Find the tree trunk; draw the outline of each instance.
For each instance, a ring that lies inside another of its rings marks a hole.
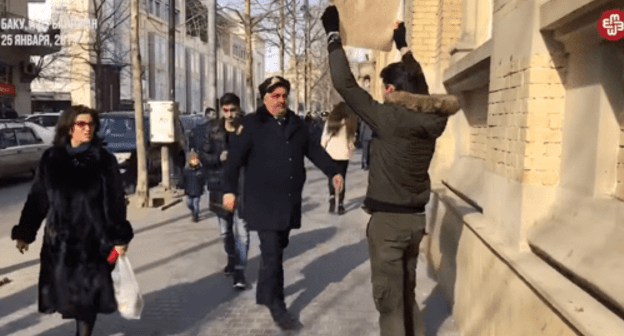
[[[252,30],[251,9],[251,5],[250,0],[245,0],[245,31],[246,53],[246,90],[247,102],[246,111],[250,113],[256,110],[256,105],[254,92],[253,73],[253,55]]]
[[[146,150],[143,111],[143,97],[141,77],[141,57],[139,51],[139,0],[132,0],[131,9],[131,29],[132,33],[131,38],[132,62],[133,84],[133,92],[135,100],[134,104],[135,112],[136,141],[137,143],[137,175],[136,198],[139,207],[149,207],[149,194],[147,170],[146,157]]]
[[[217,9],[216,4],[217,0],[208,0],[208,49],[209,59],[208,72],[209,72],[208,79],[208,103],[206,107],[213,107],[218,114],[219,112],[217,101],[217,59],[217,38],[216,11]]]
[[[285,37],[285,5],[284,0],[279,1],[280,10],[280,14],[279,41],[280,45],[279,46],[280,50],[279,51],[279,61],[281,76],[284,77],[285,69],[285,42],[286,44]]]

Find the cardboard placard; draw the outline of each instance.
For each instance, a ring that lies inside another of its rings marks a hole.
[[[386,51],[392,50],[394,25],[396,21],[403,21],[403,15],[402,0],[332,0],[331,3],[337,7],[340,17],[340,36],[344,45]]]

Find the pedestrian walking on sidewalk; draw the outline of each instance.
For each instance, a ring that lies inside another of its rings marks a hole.
[[[83,106],[73,106],[70,110],[62,115],[57,125],[53,146],[45,151],[40,161],[36,176],[21,214],[19,224],[13,227],[11,237],[16,240],[18,249],[22,254],[35,239],[43,220],[46,219],[42,249],[38,291],[39,295],[38,310],[43,313],[60,313],[63,317],[77,320],[77,336],[91,335],[98,313],[110,314],[117,310],[111,274],[114,267],[106,261],[113,248],[120,254],[124,254],[133,235],[133,230],[126,218],[126,201],[116,158],[102,147],[102,140],[96,135],[100,125],[96,111]]]
[[[184,189],[188,199],[187,207],[191,210],[194,223],[199,221],[200,203],[200,198],[204,191],[205,179],[203,170],[197,154],[192,149],[188,161],[183,173],[182,180],[182,188]]]
[[[306,176],[306,170],[304,166],[305,155],[328,176],[333,176],[338,190],[342,189],[342,180],[331,158],[323,149],[318,141],[311,141],[308,128],[303,120],[292,111],[287,109],[287,98],[290,91],[290,82],[279,76],[274,76],[264,81],[259,87],[260,96],[265,104],[254,113],[244,117],[242,121],[244,128],[240,137],[233,143],[225,167],[225,184],[223,202],[225,208],[233,211],[237,199],[245,204],[242,214],[251,229],[257,231],[260,241],[261,260],[256,293],[256,302],[269,308],[274,321],[283,329],[298,329],[302,327],[301,323],[287,312],[284,297],[283,251],[288,246],[290,230],[301,228],[301,216],[302,191]],[[239,189],[239,168],[245,168],[244,193],[238,197],[234,195]]]
[[[362,150],[361,168],[368,171],[370,163],[370,146],[372,138],[372,131],[368,124],[362,121],[360,124],[360,131],[359,133]]]
[[[355,144],[357,121],[357,117],[351,109],[343,101],[335,106],[328,116],[323,131],[321,141],[323,147],[332,158],[338,168],[339,173],[344,177],[344,185],[341,193],[336,193],[331,177],[328,182],[329,186],[329,212],[334,213],[337,205],[338,211],[338,215],[344,214],[345,210],[344,205],[344,201],[346,186],[346,175],[350,159],[353,154],[355,148]]]
[[[364,204],[372,213],[367,229],[372,274],[373,296],[376,307],[380,314],[379,322],[382,336],[425,336],[424,321],[415,301],[416,267],[420,241],[425,233],[425,208],[430,196],[429,166],[434,153],[436,140],[444,131],[449,116],[457,112],[459,108],[458,99],[448,95],[429,95],[428,88],[422,69],[407,47],[405,26],[401,23],[394,31],[394,41],[402,56],[402,61],[388,65],[381,73],[384,86],[384,105],[375,101],[366,90],[358,86],[352,74],[339,37],[339,15],[335,6],[329,6],[321,18],[328,37],[329,60],[331,75],[335,88],[345,101],[373,130],[372,150],[367,192]]]
[[[229,160],[229,147],[241,133],[243,129],[239,117],[241,113],[239,97],[233,93],[226,93],[220,99],[222,118],[214,119],[207,124],[203,139],[201,142],[200,155],[207,172],[207,184],[210,191],[210,203],[209,208],[217,215],[220,232],[228,258],[224,273],[229,276],[233,274],[233,286],[238,289],[245,289],[247,286],[244,274],[246,266],[249,242],[249,235],[246,222],[239,216],[242,209],[242,201],[237,205],[237,209],[233,212],[225,210],[222,203],[223,199],[224,164]],[[244,184],[242,180],[244,175],[240,173],[236,178],[240,179],[237,195]]]

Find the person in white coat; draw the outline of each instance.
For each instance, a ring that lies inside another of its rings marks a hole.
[[[339,172],[345,179],[350,157],[354,153],[355,146],[357,122],[357,118],[355,114],[346,103],[342,102],[334,107],[327,117],[324,127],[321,139],[321,144],[326,151],[336,164]],[[345,187],[337,196],[334,188],[333,181],[329,178],[329,192],[330,196],[329,203],[329,212],[333,214],[338,206],[338,214],[342,215],[345,211],[344,205]]]

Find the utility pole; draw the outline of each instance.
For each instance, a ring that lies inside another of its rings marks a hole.
[[[217,29],[216,18],[217,0],[207,0],[208,20],[208,53],[209,57],[208,72],[208,97],[209,105],[207,106],[214,108],[218,116],[220,115],[217,100],[217,64],[218,60],[217,47]]]
[[[169,0],[169,45],[169,100],[173,103],[175,111],[175,51],[175,33],[176,29],[175,18],[175,0]],[[162,144],[161,149],[161,163],[162,185],[165,190],[170,190],[171,186],[170,171],[171,171],[170,148],[170,144]]]
[[[305,0],[305,46],[304,69],[304,102],[305,104],[304,113],[310,112],[309,89],[310,82],[309,73],[309,63],[310,41],[310,21],[309,0]]]
[[[145,132],[143,112],[143,95],[141,73],[141,61],[139,45],[139,0],[132,0],[131,7],[131,40],[132,62],[133,87],[135,114],[136,139],[137,145],[137,175],[136,200],[139,207],[149,207],[149,193],[147,173],[145,137]]]

